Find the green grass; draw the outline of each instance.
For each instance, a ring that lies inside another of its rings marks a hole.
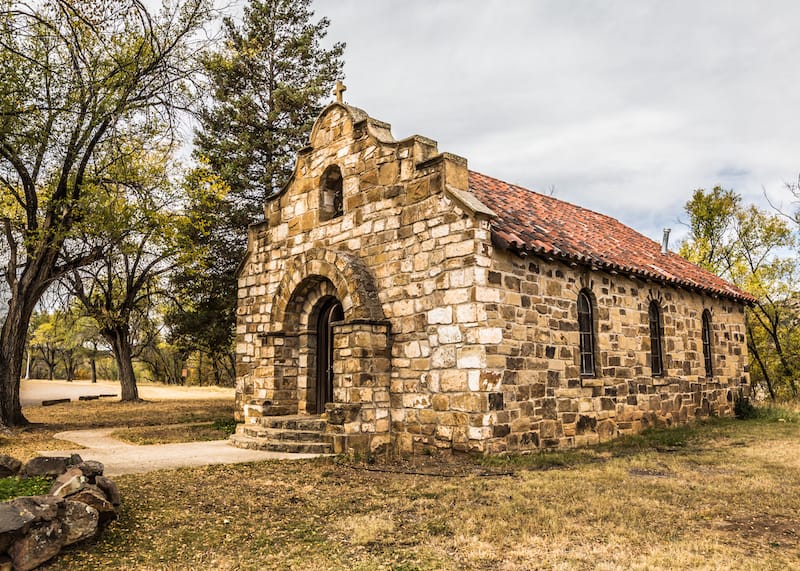
[[[236,421],[231,417],[226,417],[215,420],[212,424],[213,429],[217,430],[224,434],[226,437],[234,434],[236,427]]]
[[[53,480],[50,478],[38,476],[37,477],[23,478],[15,476],[0,479],[0,501],[4,501],[23,496],[33,496],[46,494],[49,490],[52,484]]]

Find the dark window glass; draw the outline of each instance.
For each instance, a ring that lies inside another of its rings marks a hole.
[[[712,377],[713,373],[711,335],[711,316],[709,310],[704,310],[702,316],[702,340],[704,360],[705,372],[706,377]]]
[[[662,335],[661,312],[657,302],[651,301],[649,308],[649,319],[651,350],[651,370],[653,376],[662,376],[664,373],[663,366]]]
[[[581,291],[578,296],[578,300],[577,304],[578,314],[580,356],[580,375],[590,376],[595,374],[594,334],[594,330],[591,300],[587,292]]]

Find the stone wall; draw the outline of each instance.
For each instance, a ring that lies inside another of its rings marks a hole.
[[[98,537],[105,527],[116,518],[121,499],[117,486],[112,480],[103,476],[104,467],[101,462],[83,460],[76,454],[69,457],[34,457],[23,466],[21,462],[7,455],[0,455],[0,477],[7,477],[19,474],[23,477],[41,476],[54,479],[48,495],[24,496],[0,503],[0,570],[28,571],[55,557],[64,547]]]
[[[738,386],[748,382],[743,304],[650,282],[533,257],[524,258],[496,249],[486,279],[488,290],[483,294],[493,301],[482,304],[483,326],[473,333],[461,326],[457,335],[481,339],[481,349],[475,359],[485,366],[475,373],[471,394],[478,402],[474,408],[483,412],[469,417],[467,449],[494,452],[588,445],[622,434],[637,432],[649,426],[668,426],[704,416],[732,414],[733,398]],[[578,293],[585,287],[594,297],[597,366],[595,376],[580,375],[577,306]],[[647,310],[652,299],[662,308],[665,370],[661,377],[650,374],[650,333]],[[703,309],[708,309],[712,316],[713,377],[706,379],[701,336]],[[436,446],[448,446],[448,433],[438,428]],[[464,394],[457,390],[449,394],[450,402]],[[452,409],[452,404],[444,402],[433,408]],[[453,447],[462,445],[454,439]]]
[[[251,228],[249,253],[240,273],[237,331],[237,399],[240,421],[258,423],[261,415],[307,413],[314,382],[315,310],[325,299],[338,298],[345,317],[335,328],[334,401],[327,411],[336,451],[374,452],[390,448],[404,453],[429,448],[489,452],[583,445],[652,425],[667,425],[705,414],[729,414],[733,388],[746,379],[743,306],[737,303],[590,268],[510,253],[493,245],[490,222],[494,214],[469,193],[466,160],[437,150],[435,142],[418,136],[395,142],[387,124],[371,119],[357,109],[334,103],[317,119],[309,146],[299,154],[294,176],[280,196],[267,202],[264,223]],[[591,290],[596,307],[597,376],[580,377],[576,301],[580,288]],[[664,315],[665,376],[653,377],[649,370],[648,302],[657,299]],[[705,379],[700,333],[702,311],[708,307],[713,315],[715,376]],[[331,217],[325,185],[332,166],[341,170],[344,214]]]

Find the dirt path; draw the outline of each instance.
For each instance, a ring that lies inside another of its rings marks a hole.
[[[226,440],[139,446],[117,440],[109,436],[116,428],[105,428],[62,432],[54,435],[55,438],[71,442],[86,447],[79,449],[51,450],[39,452],[45,456],[67,456],[74,453],[80,454],[82,458],[100,461],[105,465],[105,474],[111,476],[123,474],[142,473],[157,470],[216,464],[231,464],[260,461],[274,459],[293,460],[319,457],[315,454],[297,454],[269,452],[241,449],[233,446]]]

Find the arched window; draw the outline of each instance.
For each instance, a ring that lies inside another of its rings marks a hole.
[[[711,335],[711,316],[710,311],[707,309],[703,311],[702,318],[702,341],[705,372],[705,376],[709,378],[713,376],[712,344]]]
[[[595,373],[595,354],[594,323],[592,305],[590,294],[586,290],[581,290],[578,295],[577,304],[579,335],[580,365],[580,374],[583,376],[593,376]]]
[[[651,301],[649,307],[649,320],[651,352],[651,371],[653,376],[661,376],[664,374],[663,361],[662,333],[662,321],[661,310],[657,301]]]
[[[343,215],[343,180],[341,171],[337,165],[331,165],[326,169],[321,178],[320,183],[320,221],[329,220]]]

